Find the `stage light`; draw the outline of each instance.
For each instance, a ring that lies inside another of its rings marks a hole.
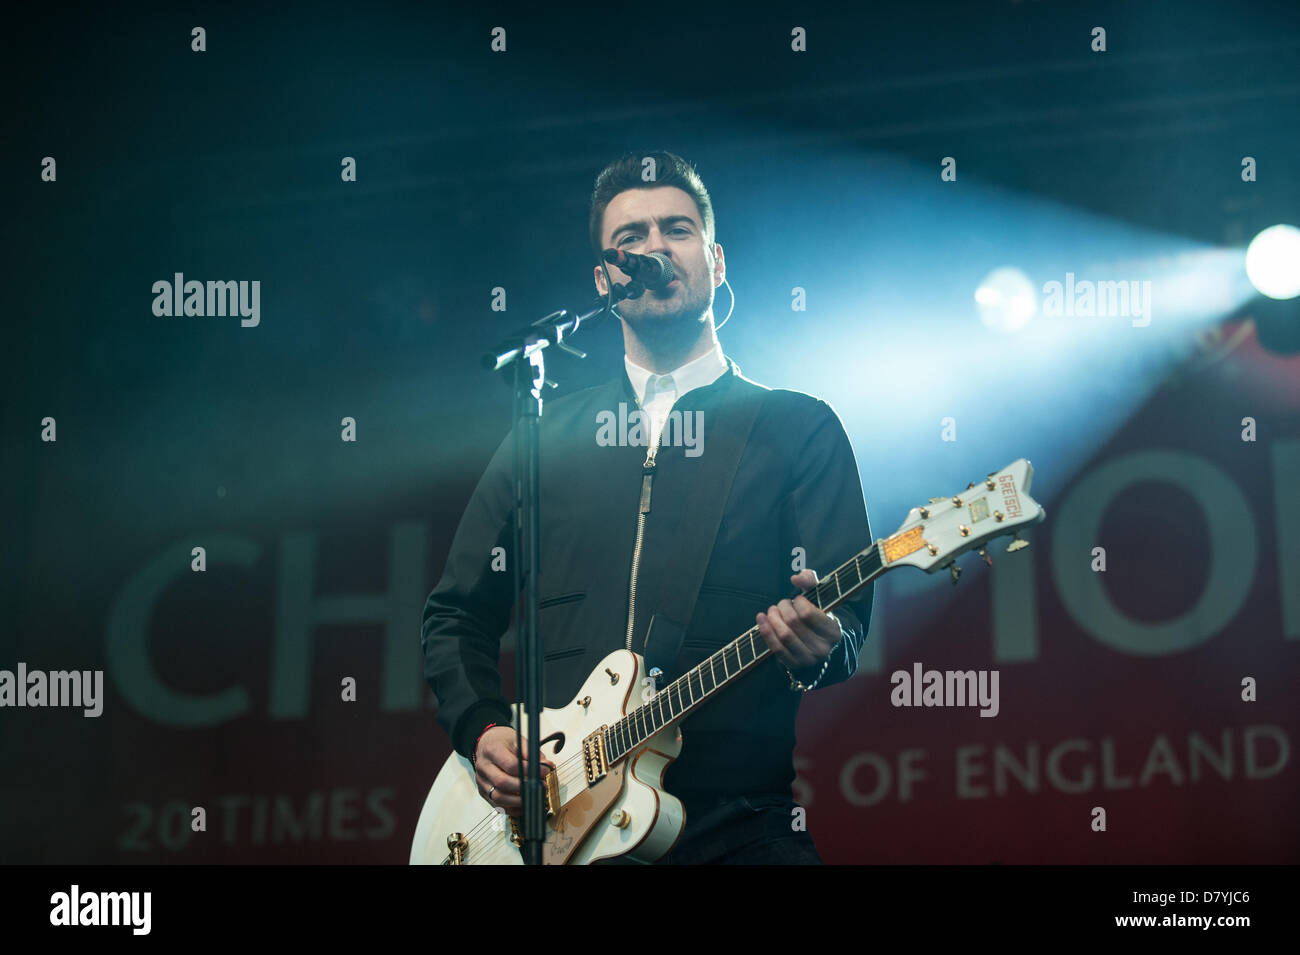
[[[1289,299],[1300,295],[1300,229],[1290,225],[1280,224],[1264,229],[1250,243],[1246,250],[1245,265],[1247,274],[1251,282],[1260,293],[1272,299]]]
[[[1024,327],[1037,312],[1038,308],[1037,290],[1024,273],[1015,268],[1005,267],[994,270],[984,278],[974,294],[983,325],[995,331],[1009,334]]]

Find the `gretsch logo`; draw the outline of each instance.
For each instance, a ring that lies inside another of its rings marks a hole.
[[[1022,516],[1022,511],[1020,501],[1015,487],[1013,478],[1009,475],[1004,475],[999,477],[998,481],[1002,494],[1007,517],[1014,518]]]

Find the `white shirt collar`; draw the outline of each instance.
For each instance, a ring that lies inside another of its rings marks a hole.
[[[711,384],[729,369],[720,345],[715,338],[712,349],[704,354],[663,375],[659,375],[634,363],[625,354],[625,366],[639,402],[644,406],[646,399],[646,392],[651,378],[658,379],[672,375],[676,399],[680,398],[690,391]]]

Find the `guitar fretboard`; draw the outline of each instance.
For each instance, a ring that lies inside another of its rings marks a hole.
[[[771,653],[756,625],[655,694],[651,699],[606,729],[606,757],[612,765],[669,725],[684,718],[733,681],[752,670]],[[882,572],[883,564],[877,542],[873,543],[827,576],[804,595],[821,610],[829,612]]]

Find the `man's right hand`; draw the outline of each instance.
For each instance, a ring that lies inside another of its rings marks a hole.
[[[477,791],[494,806],[500,807],[510,816],[518,817],[522,810],[520,766],[519,754],[516,748],[516,730],[508,726],[497,726],[489,729],[479,738],[475,761]],[[542,777],[556,767],[543,757]],[[527,769],[527,752],[523,759],[524,773]],[[525,751],[528,741],[524,739]]]

